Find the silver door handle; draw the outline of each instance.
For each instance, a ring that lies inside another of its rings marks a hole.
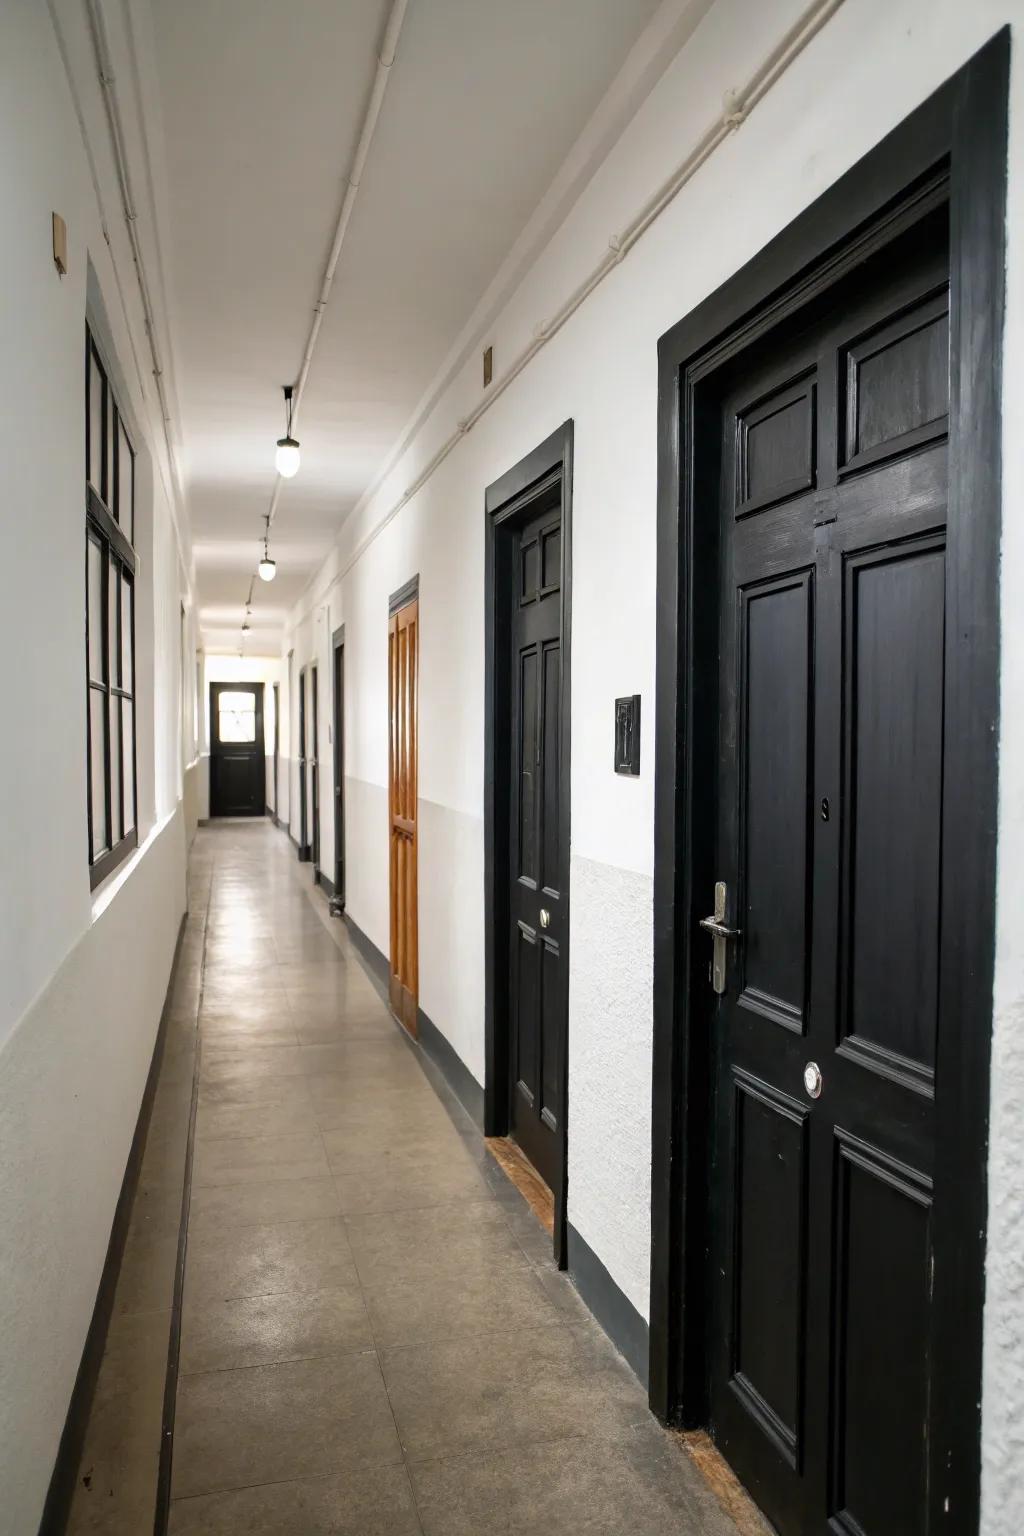
[[[725,922],[727,902],[727,888],[725,882],[717,882],[715,886],[715,909],[713,914],[699,921],[699,927],[711,934],[713,938],[713,953],[711,969],[711,981],[714,992],[719,995],[725,994],[726,988],[727,972],[726,953],[726,940],[739,936],[741,930],[730,926]]]
[[[701,928],[719,938],[725,939],[739,936],[742,931],[738,928],[728,927],[714,916],[700,920],[699,924]]]
[[[541,928],[546,930],[549,926],[550,922],[550,912],[545,909],[541,909],[539,915]]]

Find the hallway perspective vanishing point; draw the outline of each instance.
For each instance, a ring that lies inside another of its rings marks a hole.
[[[122,1275],[71,1521],[71,1532],[139,1533],[152,1527],[177,1222],[196,1057],[198,1078],[173,1449],[170,1531],[176,1536],[228,1536],[271,1531],[280,1536],[467,1536],[538,1531],[736,1536],[737,1529],[677,1439],[653,1420],[642,1388],[551,1259],[549,1237],[489,1153],[467,1114],[396,1024],[348,938],[283,838],[267,821],[200,828],[192,851],[189,914],[169,1004],[168,1036]]]

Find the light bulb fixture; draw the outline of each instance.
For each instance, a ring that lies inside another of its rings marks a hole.
[[[282,478],[291,478],[297,473],[300,463],[300,443],[292,437],[291,432],[293,405],[292,401],[293,387],[289,385],[283,388],[286,406],[286,435],[277,441],[275,460],[277,472]]]
[[[270,582],[274,580],[276,573],[276,562],[269,557],[267,540],[265,538],[264,549],[264,556],[260,561],[258,567],[258,574],[261,580],[265,582]]]

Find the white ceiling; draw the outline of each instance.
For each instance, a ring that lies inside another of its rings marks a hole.
[[[279,653],[285,617],[400,432],[653,12],[659,0],[411,0],[303,401],[301,473],[283,486],[271,540],[280,575],[271,586],[257,583],[248,651]],[[389,4],[381,0],[153,0],[168,196],[170,314],[203,634],[208,650],[237,649],[244,605],[274,484],[273,445],[284,429],[282,385],[296,378],[369,89]]]

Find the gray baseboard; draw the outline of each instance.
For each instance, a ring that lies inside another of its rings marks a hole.
[[[618,1286],[602,1262],[570,1223],[568,1227],[568,1267],[569,1273],[582,1299],[646,1388],[648,1384],[649,1364],[649,1331],[647,1323]]]
[[[417,1008],[418,1045],[437,1067],[449,1087],[481,1132],[484,1121],[484,1092],[444,1035],[422,1009]],[[346,912],[343,919],[355,946],[366,963],[381,995],[389,1002],[390,965],[387,958]]]

